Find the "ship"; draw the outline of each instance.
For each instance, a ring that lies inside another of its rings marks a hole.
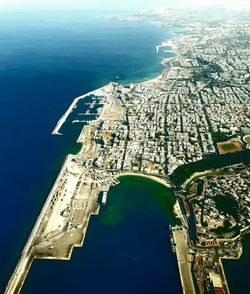
[[[173,238],[172,226],[170,224],[169,227],[170,239],[171,245],[171,249],[174,254],[176,251],[175,244]]]
[[[107,191],[105,191],[103,192],[102,201],[102,205],[105,205],[107,201]]]

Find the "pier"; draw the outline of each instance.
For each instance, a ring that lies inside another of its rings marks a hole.
[[[157,46],[156,47],[156,52],[159,53],[159,49],[163,47],[173,47],[173,42],[171,41],[165,41],[167,42],[162,42],[162,44]],[[170,51],[174,53],[174,51],[172,50]]]
[[[195,289],[192,276],[191,266],[193,257],[192,258],[192,253],[188,245],[188,238],[187,229],[181,226],[177,226],[172,228],[173,240],[174,245],[175,243],[175,247],[178,265],[183,292],[185,294],[195,294]]]
[[[103,95],[102,91],[109,88],[110,86],[111,85],[107,85],[103,87],[85,94],[75,98],[69,107],[63,115],[58,121],[55,127],[52,132],[52,135],[62,135],[62,133],[60,133],[60,130],[63,125],[69,116],[77,106],[77,104],[79,101],[80,100],[91,95],[96,95],[96,96],[100,95],[101,96]]]
[[[79,100],[84,98],[85,97],[90,95],[85,94],[87,95],[80,96],[74,99],[72,103],[65,113],[63,115],[59,120],[60,121],[58,121],[56,126],[52,132],[52,135],[61,135],[63,134],[59,132],[62,126],[65,122],[67,119],[67,118],[77,105],[77,104]]]

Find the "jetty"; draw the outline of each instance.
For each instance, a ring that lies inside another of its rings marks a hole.
[[[110,84],[93,91],[92,91],[80,96],[75,98],[69,107],[66,111],[58,121],[55,127],[52,132],[52,135],[62,135],[62,133],[60,133],[60,130],[63,125],[69,116],[77,106],[78,102],[86,97],[88,97],[92,95],[98,96],[101,95],[101,96],[105,93],[102,93],[102,91],[110,87]]]
[[[173,47],[174,46],[173,42],[169,40],[170,41],[162,42],[162,44],[156,46],[156,50],[157,54],[159,53],[159,49],[163,47]],[[174,51],[172,50],[170,51],[174,53]]]
[[[173,238],[172,241],[175,247],[178,265],[180,276],[182,288],[184,294],[195,294],[195,289],[192,276],[192,271],[191,267],[193,258],[192,253],[188,245],[188,236],[187,229],[182,226],[176,226],[172,228],[172,234]]]

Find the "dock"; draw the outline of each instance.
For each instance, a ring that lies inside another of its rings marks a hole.
[[[63,125],[67,119],[70,114],[71,113],[72,113],[75,108],[76,108],[79,101],[79,100],[83,99],[92,95],[97,95],[97,96],[102,94],[102,90],[103,90],[110,87],[110,85],[106,85],[106,86],[100,88],[96,90],[92,91],[80,96],[75,98],[69,107],[66,111],[58,121],[55,127],[52,132],[52,135],[62,135],[62,133],[60,133],[60,130]]]
[[[165,42],[161,42],[163,43],[157,46],[156,47],[156,52],[159,53],[159,49],[163,47],[173,47],[173,42],[171,41],[167,41]]]
[[[178,265],[181,282],[182,288],[184,294],[195,294],[195,289],[193,280],[192,275],[191,267],[193,258],[192,253],[188,245],[188,238],[187,229],[181,226],[176,226],[172,228],[173,240],[175,247]]]

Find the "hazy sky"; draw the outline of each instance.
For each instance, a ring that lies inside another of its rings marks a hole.
[[[180,5],[190,5],[194,6],[219,4],[226,5],[232,7],[243,6],[250,6],[250,0],[0,0],[0,7],[1,9],[13,7],[12,8],[28,7],[26,8],[42,8],[40,7],[49,8],[75,8],[98,9],[102,10],[104,9],[119,10],[128,9],[126,10],[135,9],[144,9],[162,7]]]

